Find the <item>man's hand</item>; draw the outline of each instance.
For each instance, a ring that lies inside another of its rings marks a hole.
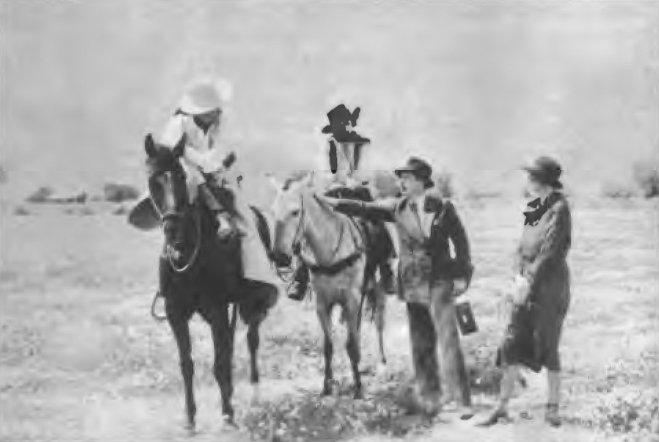
[[[462,279],[456,279],[458,280],[454,280],[454,288],[453,293],[455,298],[459,297],[465,293],[467,291],[468,287],[466,280]]]
[[[339,199],[325,196],[326,195],[321,194],[317,194],[317,198],[324,203],[328,205],[333,208],[337,206],[339,202]]]

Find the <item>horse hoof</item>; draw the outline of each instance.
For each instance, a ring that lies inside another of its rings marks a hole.
[[[376,369],[376,375],[381,377],[385,375],[387,369],[386,362],[381,362],[377,364]]]
[[[221,424],[221,428],[224,429],[236,429],[239,427],[238,426],[235,422],[233,417],[231,416],[223,415],[225,416],[222,416]]]
[[[252,386],[252,389],[250,403],[253,406],[258,405],[260,401],[260,388],[257,386]]]
[[[196,430],[196,425],[194,421],[188,421],[184,426],[185,431],[189,433],[190,434],[194,434]]]
[[[334,381],[332,380],[325,380],[323,386],[322,392],[321,395],[324,396],[329,396],[333,395],[333,389]]]

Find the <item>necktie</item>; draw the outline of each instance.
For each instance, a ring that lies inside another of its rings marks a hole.
[[[412,201],[410,204],[410,208],[414,214],[417,220],[419,228],[420,228],[422,232],[423,234],[423,230],[422,219],[418,209],[418,205],[416,201]]]

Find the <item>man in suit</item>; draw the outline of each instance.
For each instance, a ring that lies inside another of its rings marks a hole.
[[[399,239],[399,264],[398,281],[400,298],[407,303],[407,308],[419,405],[425,413],[437,414],[441,407],[441,386],[436,348],[439,343],[442,374],[447,380],[451,395],[459,403],[462,419],[473,417],[469,382],[456,324],[454,298],[468,289],[473,272],[467,235],[452,203],[433,193],[432,168],[427,162],[419,158],[411,157],[405,166],[394,171],[401,181],[402,197],[397,200],[368,202],[321,197],[338,211],[372,220],[381,220],[393,222],[397,230]],[[454,244],[455,258],[451,257],[449,240]]]

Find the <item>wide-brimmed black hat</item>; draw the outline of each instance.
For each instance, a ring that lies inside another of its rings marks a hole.
[[[552,158],[545,156],[541,156],[534,161],[529,165],[523,167],[522,169],[526,171],[537,181],[543,184],[551,186],[558,189],[562,188],[563,186],[559,179],[562,173],[562,168],[558,162]]]
[[[404,173],[409,173],[413,174],[416,178],[425,182],[425,186],[429,188],[434,186],[434,182],[432,180],[432,167],[425,161],[417,157],[410,157],[407,162],[405,166],[398,168],[394,170],[395,174],[399,177]]]
[[[322,129],[322,133],[331,134],[340,142],[370,143],[370,139],[362,136],[353,130],[348,131],[346,128],[349,124],[353,127],[355,127],[361,110],[358,106],[352,113],[344,104],[339,104],[327,113],[329,124]]]

